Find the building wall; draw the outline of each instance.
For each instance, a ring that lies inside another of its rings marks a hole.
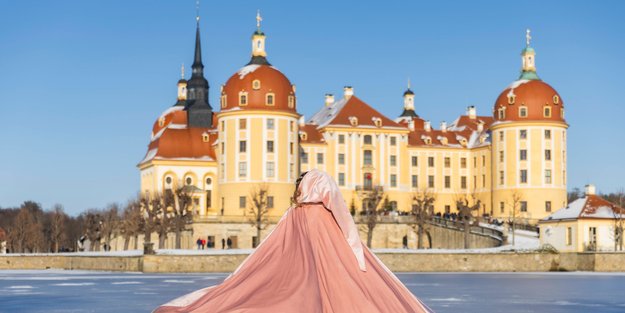
[[[596,251],[614,251],[614,219],[575,219],[575,220],[560,222],[541,222],[540,233],[541,244],[545,243],[550,244],[556,248],[559,252],[582,252],[587,251],[591,240],[591,235],[590,228],[595,228],[596,234],[595,247]],[[571,234],[571,240],[569,245],[567,240],[568,232],[567,228],[570,228]]]

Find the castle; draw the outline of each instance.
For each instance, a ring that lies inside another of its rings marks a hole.
[[[295,180],[301,172],[316,168],[326,171],[336,180],[348,205],[359,212],[363,205],[357,191],[378,188],[383,189],[389,207],[399,212],[410,211],[415,191],[426,190],[435,195],[435,212],[456,212],[456,201],[461,198],[480,199],[480,213],[507,220],[515,208],[517,218],[532,224],[566,203],[566,130],[563,101],[558,92],[538,77],[535,62],[536,51],[530,46],[529,30],[521,53],[522,68],[519,78],[501,92],[493,105],[492,114],[480,116],[474,106],[468,107],[465,114],[448,124],[443,123],[437,128],[419,114],[410,85],[403,95],[403,108],[398,104],[399,117],[386,117],[356,95],[354,88],[345,86],[343,96],[325,95],[325,106],[307,120],[297,112],[296,88],[285,75],[269,63],[266,50],[266,36],[260,26],[261,18],[257,15],[257,28],[251,37],[252,53],[250,61],[232,75],[220,89],[220,101],[217,111],[209,102],[209,82],[204,78],[198,18],[191,79],[179,79],[177,102],[158,117],[153,127],[147,153],[138,166],[141,177],[141,193],[161,192],[184,185],[193,191],[193,236],[212,237],[217,242],[226,237],[233,238],[233,246],[250,247],[258,240],[246,217],[250,191],[261,183],[269,187],[268,201],[270,219],[277,220],[290,205]]]

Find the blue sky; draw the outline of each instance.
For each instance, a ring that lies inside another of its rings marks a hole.
[[[539,76],[558,90],[564,100],[569,124],[568,151],[569,188],[593,182],[604,193],[625,187],[625,167],[620,158],[625,152],[624,99],[625,1],[536,1],[510,2],[496,1],[308,1],[202,1],[201,26],[205,72],[211,85],[210,102],[216,107],[220,85],[250,58],[250,35],[254,31],[256,10],[260,8],[267,40],[268,59],[297,85],[299,111],[308,117],[323,104],[324,93],[341,94],[343,85],[353,85],[358,96],[391,118],[402,112],[402,94],[409,76],[416,95],[417,112],[437,125],[443,120],[451,122],[470,105],[477,106],[478,114],[489,115],[496,97],[518,74],[526,27],[531,28]],[[191,65],[195,25],[195,1],[0,1],[0,142],[0,207],[13,206],[30,199],[49,207],[59,202],[71,213],[129,199],[138,192],[139,174],[136,165],[145,154],[152,124],[159,114],[174,103],[181,64]]]

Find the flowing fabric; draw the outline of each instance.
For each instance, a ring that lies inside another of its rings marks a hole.
[[[432,312],[405,287],[359,239],[356,227],[335,182],[324,172],[313,170],[305,175],[301,183],[298,204],[288,210],[270,234],[244,262],[222,284],[193,292],[157,308],[155,313],[185,312],[246,313],[373,313]]]

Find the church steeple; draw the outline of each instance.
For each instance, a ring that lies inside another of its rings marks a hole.
[[[521,73],[519,79],[534,80],[539,80],[541,79],[537,76],[535,62],[535,50],[530,46],[530,42],[532,38],[530,34],[530,29],[526,29],[526,47],[523,49],[521,54],[522,58],[522,68]]]
[[[257,30],[253,33],[252,38],[252,56],[250,61],[248,65],[252,64],[263,65],[272,65],[266,60],[266,55],[265,44],[266,38],[265,34],[261,30],[261,26],[262,18],[259,11],[257,11],[256,19],[257,25]]]
[[[192,75],[190,79],[187,83],[187,98],[186,107],[189,127],[212,127],[212,108],[209,103],[209,86],[208,82],[205,78],[203,72],[204,66],[202,62],[200,32],[199,0],[198,2],[198,13],[196,17],[196,35],[195,42],[194,61],[192,65]]]

